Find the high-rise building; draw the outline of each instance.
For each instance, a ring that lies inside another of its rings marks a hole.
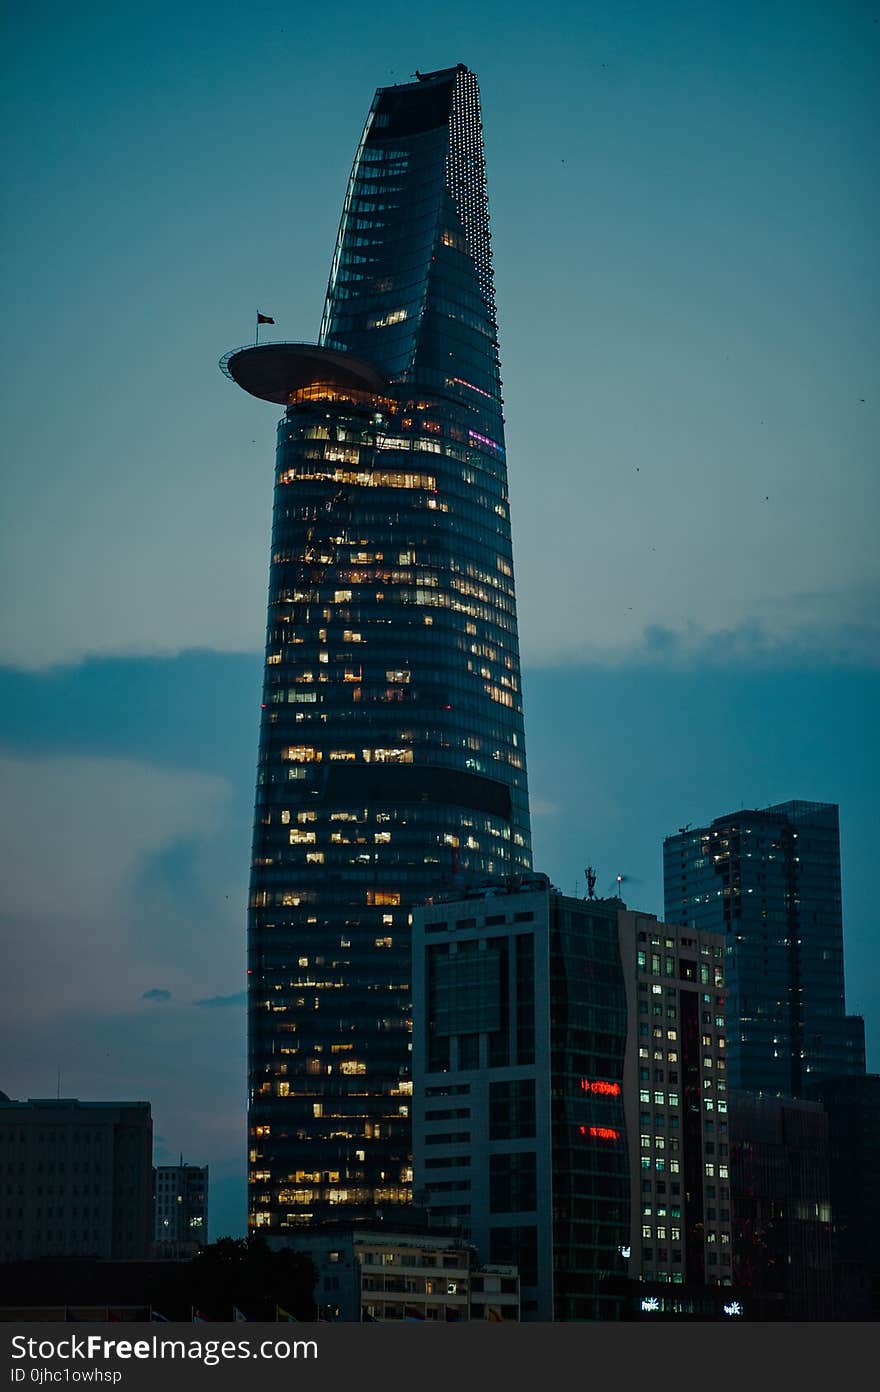
[[[775,1095],[804,1096],[810,1084],[835,1076],[858,1076],[865,1072],[864,1022],[845,1011],[838,807],[833,804],[793,801],[762,809],[733,812],[700,829],[683,828],[664,842],[665,917],[668,922],[725,934],[729,1016],[728,1055],[731,1087]]]
[[[730,1168],[733,1217],[734,1279],[752,1313],[763,1319],[810,1320],[832,1318],[833,1302],[828,1126],[827,1115],[816,1101],[733,1092],[730,1101]]]
[[[630,1186],[623,1089],[627,1025],[626,988],[618,931],[619,900],[589,901],[564,897],[540,874],[503,886],[440,897],[413,913],[414,1165],[417,1199],[427,1207],[433,1221],[469,1238],[483,1261],[509,1263],[519,1267],[523,1321],[567,1321],[621,1318],[626,1304],[627,1249],[630,1233]]]
[[[157,1255],[178,1257],[191,1256],[208,1241],[208,1167],[186,1164],[181,1156],[179,1165],[157,1165],[153,1171],[153,1237]]]
[[[272,343],[237,350],[222,361],[228,375],[251,394],[285,408],[278,429],[266,651],[249,918],[250,1222],[276,1240],[322,1218],[369,1220],[376,1206],[408,1202],[411,1194],[410,907],[442,889],[529,869],[530,841],[501,390],[478,89],[475,76],[461,65],[376,92],[356,154],[334,254],[319,345]]]
[[[631,1207],[629,1274],[640,1284],[639,1304],[648,1299],[648,1310],[659,1309],[665,1293],[651,1284],[684,1288],[667,1294],[691,1297],[700,1287],[732,1285],[731,1209],[724,964],[724,938],[718,934],[661,923],[653,917],[621,908],[618,919],[627,993],[628,1036],[623,1091],[630,1169]]]
[[[50,1257],[98,1257],[104,1259],[144,1260],[148,1256],[150,1237],[152,1124],[149,1102],[84,1102],[68,1098],[15,1101],[0,1093],[0,1154],[4,1171],[0,1177],[0,1262],[17,1262]]]
[[[880,1074],[867,1074],[861,1077],[827,1079],[810,1091],[824,1106],[828,1120],[835,1319],[880,1321],[880,1127]]]

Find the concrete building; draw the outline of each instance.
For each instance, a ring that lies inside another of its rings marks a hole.
[[[519,1267],[523,1320],[613,1319],[622,1315],[627,1267],[623,1253],[630,1236],[629,1166],[622,1095],[627,1022],[626,991],[618,931],[619,900],[587,901],[565,898],[540,874],[442,899],[413,912],[413,1050],[414,1178],[417,1200],[428,1207],[432,1220],[474,1244],[482,1260]]]
[[[156,1166],[153,1171],[153,1238],[157,1256],[178,1257],[189,1257],[208,1242],[208,1168],[186,1164],[181,1156],[179,1165]]]
[[[307,1253],[316,1267],[315,1301],[321,1318],[331,1321],[408,1321],[461,1322],[473,1319],[517,1320],[519,1316],[519,1288],[516,1267],[480,1267],[472,1246],[442,1234],[384,1231],[379,1228],[348,1228],[325,1224],[312,1235],[298,1237],[295,1250]]]
[[[143,1260],[148,1256],[151,1236],[152,1122],[149,1102],[84,1102],[73,1099],[33,1099],[14,1101],[0,1093],[0,1262],[21,1261],[44,1257],[90,1256],[108,1259]]]
[[[629,1273],[638,1283],[696,1287],[731,1285],[732,1277],[729,1132],[724,967],[725,940],[721,935],[659,922],[652,916],[621,909],[618,915],[621,954],[626,980],[628,1032],[622,1090],[629,1155],[631,1218]],[[608,1084],[587,1078],[585,1088],[603,1090]]]

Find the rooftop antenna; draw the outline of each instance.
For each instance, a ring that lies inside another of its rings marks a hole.
[[[60,1101],[61,1093],[61,1071],[59,1065],[57,1072],[57,1086],[56,1099]]]
[[[586,870],[586,874],[588,897],[591,901],[595,896],[595,889],[597,876],[592,866],[588,866]]]

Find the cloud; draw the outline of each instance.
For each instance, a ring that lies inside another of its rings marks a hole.
[[[4,1090],[16,1097],[55,1096],[59,1063],[62,1071],[62,1095],[91,1101],[144,1100],[151,1104],[157,1162],[175,1162],[180,1153],[195,1164],[211,1163],[212,1221],[228,1227],[215,1202],[214,1183],[217,1174],[240,1171],[245,1130],[246,1062],[246,1012],[198,1011],[172,1001],[160,1009],[142,1007],[127,1012],[111,1009],[97,1012],[72,1006],[44,1019],[25,1018],[14,1026],[0,1014],[0,1055],[4,1060]],[[243,1173],[237,1181],[237,1204],[243,1207],[246,1187]]]
[[[171,999],[172,994],[171,991],[161,988],[152,988],[142,994],[141,999],[144,1000],[159,1002],[166,1002]]]
[[[537,796],[531,796],[529,802],[531,817],[553,817],[557,815],[560,809],[557,802]]]
[[[646,666],[688,671],[698,668],[880,668],[880,587],[865,586],[841,591],[808,592],[765,598],[756,612],[731,625],[708,626],[689,620],[649,623],[618,642],[589,642],[535,654],[544,666],[585,665],[619,668]]]
[[[235,972],[244,940],[235,912],[224,896],[222,835],[229,802],[229,785],[220,777],[150,768],[133,760],[47,756],[36,758],[0,757],[0,880],[5,884],[0,923],[6,948],[7,968],[3,975],[2,1008],[10,1019],[43,1018],[66,1008],[118,1009],[120,1001],[141,997],[144,979],[165,979],[165,991],[187,999],[203,980],[206,950],[218,971]],[[192,889],[181,906],[173,902],[173,877],[145,883],[143,870],[179,842],[197,848],[199,901]],[[213,872],[201,865],[214,859]]]
[[[220,995],[194,1000],[192,1004],[199,1007],[216,1008],[223,1008],[243,1004],[246,1000],[246,990],[229,995]]]

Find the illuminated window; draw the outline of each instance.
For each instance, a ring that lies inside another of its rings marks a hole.
[[[368,329],[380,328],[392,325],[401,322],[407,318],[408,310],[405,308],[398,308],[381,316],[370,319],[367,324]]]

